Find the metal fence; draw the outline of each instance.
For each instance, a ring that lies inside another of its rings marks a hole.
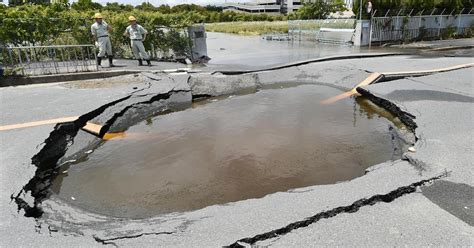
[[[355,19],[321,19],[317,20],[288,20],[288,33],[290,40],[296,40],[300,41],[304,40],[324,42],[347,42],[352,36],[355,25]]]
[[[13,75],[32,76],[39,75],[58,74],[76,72],[84,72],[97,71],[98,67],[96,61],[95,47],[92,45],[59,45],[55,46],[33,46],[11,47],[1,47],[0,59],[1,63],[0,67],[3,67],[4,75]]]
[[[436,15],[432,12],[427,14],[423,14],[423,11],[415,16],[408,15],[400,16],[379,16],[375,17],[376,11],[371,19],[371,42],[405,41],[422,40],[428,40],[448,38],[463,36],[471,36],[474,28],[474,14],[471,14],[472,11],[466,13],[463,9],[462,11],[457,14],[452,12],[443,11]]]

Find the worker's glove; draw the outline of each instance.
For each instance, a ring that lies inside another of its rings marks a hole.
[[[94,43],[96,47],[99,47],[99,45],[98,41],[94,41],[96,42]]]

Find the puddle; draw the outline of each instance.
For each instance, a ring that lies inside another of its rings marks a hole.
[[[321,100],[342,93],[336,89],[324,86],[310,85],[301,85],[293,88],[267,89],[254,94],[212,99],[183,111],[155,117],[130,128],[122,137],[105,142],[84,160],[71,166],[68,171],[55,179],[52,188],[60,197],[74,205],[92,212],[113,216],[143,218],[166,213],[199,209],[210,205],[227,203],[245,199],[262,197],[270,193],[319,184],[331,184],[361,176],[369,166],[395,158],[394,148],[389,130],[389,121],[367,111],[352,98],[345,99],[331,105],[320,105]]]

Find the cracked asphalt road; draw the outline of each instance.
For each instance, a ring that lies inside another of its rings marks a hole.
[[[3,219],[0,223],[1,247],[24,247],[34,245],[40,247],[64,246],[77,247],[96,247],[111,242],[118,246],[132,246],[212,247],[230,245],[239,240],[270,232],[342,206],[349,206],[360,200],[386,194],[416,184],[415,189],[388,202],[383,201],[321,220],[270,239],[263,239],[255,244],[278,246],[402,246],[473,246],[473,168],[474,106],[473,67],[428,76],[401,79],[363,87],[376,97],[389,100],[401,109],[415,116],[417,141],[415,145],[417,152],[406,155],[408,159],[374,165],[365,176],[337,184],[316,186],[275,193],[259,199],[252,199],[210,207],[190,212],[169,214],[142,220],[121,219],[97,215],[73,208],[53,196],[41,204],[45,212],[41,219],[24,218],[10,199],[10,194],[16,194],[33,177],[36,168],[31,163],[31,158],[39,152],[54,125],[49,125],[0,132],[0,177],[0,207]],[[193,94],[216,95],[255,89],[276,83],[312,83],[332,86],[348,90],[364,79],[372,72],[384,71],[425,70],[472,63],[474,59],[467,57],[426,57],[405,55],[387,57],[329,61],[249,74],[232,76],[203,74],[191,74],[191,78],[185,80]],[[81,115],[147,86],[141,76],[129,75],[114,79],[83,82],[0,88],[0,125],[68,116]],[[177,83],[167,79],[170,75],[155,75],[160,79],[153,90],[153,94],[167,93]],[[438,180],[417,184],[441,175],[447,175]],[[414,160],[422,169],[413,165]],[[24,198],[31,202],[27,194]]]

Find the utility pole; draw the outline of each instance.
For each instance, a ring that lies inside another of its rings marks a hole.
[[[359,9],[360,14],[360,18],[358,19],[362,20],[362,14],[363,4],[363,0],[360,0],[360,11]]]

